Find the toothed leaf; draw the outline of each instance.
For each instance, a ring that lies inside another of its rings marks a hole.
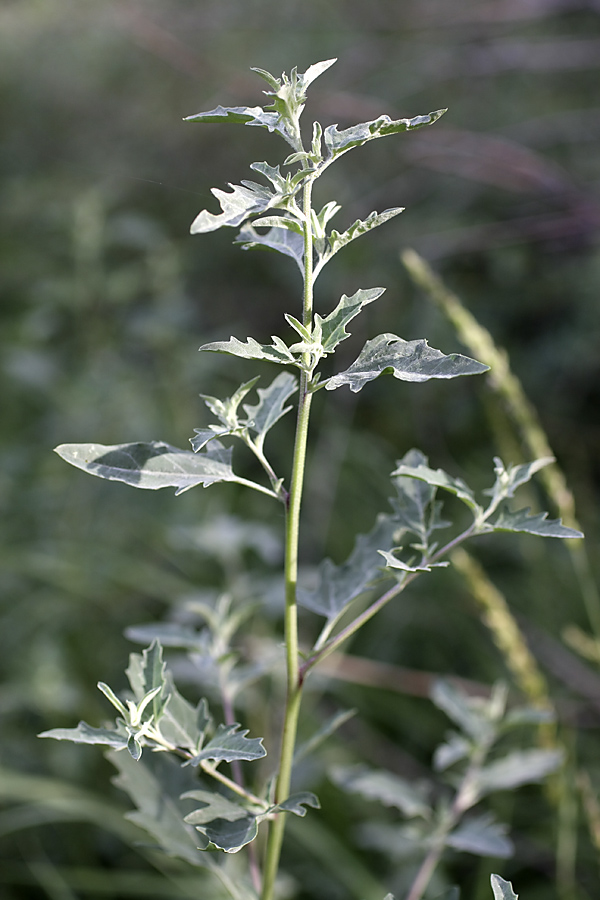
[[[572,528],[563,525],[560,519],[551,520],[547,519],[548,513],[530,514],[529,508],[513,512],[506,508],[502,508],[499,514],[490,527],[495,531],[523,532],[543,537],[566,538],[583,538],[583,534]]]
[[[345,562],[337,566],[329,559],[324,560],[319,567],[317,587],[312,590],[299,589],[298,594],[298,602],[303,606],[326,617],[330,621],[334,621],[344,608],[353,600],[365,592],[374,580],[382,577],[382,561],[378,551],[382,548],[391,549],[396,543],[398,524],[389,516],[381,515],[370,533],[358,536],[353,551]]]
[[[136,763],[128,754],[109,752],[107,757],[120,773],[113,779],[114,784],[127,793],[138,810],[127,814],[127,818],[149,833],[167,855],[185,860],[195,866],[205,866],[206,861],[198,847],[199,842],[197,833],[192,827],[185,824],[184,817],[190,806],[179,799],[181,795],[195,784],[195,774],[185,769],[165,754],[151,754]]]
[[[333,229],[328,237],[329,248],[324,257],[328,259],[349,243],[369,231],[388,221],[392,218],[403,212],[405,208],[389,208],[380,213],[375,211],[371,212],[365,220],[358,219],[345,231],[341,233]]]
[[[377,138],[397,133],[414,130],[437,121],[447,110],[443,109],[424,115],[396,120],[392,120],[389,116],[383,115],[374,120],[356,125],[339,131],[337,125],[332,125],[326,128],[324,134],[325,143],[328,153],[327,159],[335,159],[352,148],[360,146],[369,141]]]
[[[331,775],[334,782],[345,791],[358,794],[368,800],[376,800],[384,805],[398,809],[402,814],[408,818],[420,817],[426,819],[430,818],[432,810],[426,798],[426,787],[409,782],[393,773],[382,770],[371,770],[363,766],[349,767],[337,766],[332,770]]]
[[[266,756],[266,751],[262,744],[262,738],[256,738],[250,739],[246,738],[249,729],[240,731],[240,725],[237,723],[229,725],[219,725],[214,736],[188,764],[197,766],[202,760],[207,760],[231,762],[235,760],[255,760]]]
[[[511,790],[524,784],[540,782],[549,774],[555,771],[563,762],[564,754],[559,750],[532,749],[512,752],[506,756],[487,765],[479,773],[476,784],[476,790],[478,799],[492,792],[500,790]]]
[[[481,856],[490,856],[500,858],[510,858],[514,852],[514,846],[512,842],[507,836],[507,827],[495,821],[492,815],[487,813],[462,822],[446,839],[446,844],[454,849],[467,852]]]
[[[265,234],[259,234],[251,224],[246,224],[240,231],[234,243],[241,244],[243,250],[257,249],[272,250],[293,258],[296,262],[301,272],[304,273],[304,238],[293,230],[283,227],[273,227]]]
[[[81,720],[76,728],[57,728],[42,732],[38,736],[42,738],[51,738],[57,740],[66,740],[76,743],[106,745],[116,750],[122,750],[127,748],[129,735],[124,726],[118,723],[117,730],[105,728],[95,728]]]
[[[247,424],[250,430],[256,433],[259,438],[264,439],[269,430],[293,407],[285,405],[286,400],[297,390],[298,382],[294,376],[286,372],[278,375],[267,389],[256,389],[260,401],[255,405],[244,404],[244,410],[247,416]]]
[[[249,843],[257,836],[258,830],[256,817],[238,804],[217,793],[200,790],[194,790],[185,794],[182,799],[191,799],[203,803],[201,807],[188,814],[185,818],[186,823],[194,826],[199,833],[209,842],[226,852],[236,852]]]
[[[327,390],[333,390],[347,384],[352,392],[358,392],[368,382],[388,372],[398,379],[413,382],[423,382],[433,378],[451,378],[463,375],[479,374],[486,371],[488,367],[476,361],[458,354],[445,355],[440,351],[429,347],[426,341],[422,339],[408,342],[393,334],[385,333],[367,342],[356,361],[347,370],[330,378],[325,385]]]
[[[201,351],[221,352],[247,359],[255,359],[264,360],[280,364],[297,364],[295,357],[281,339],[273,337],[274,343],[270,345],[262,345],[252,338],[248,338],[245,344],[236,338],[232,337],[227,341],[211,342],[200,347]]]
[[[301,817],[305,816],[307,811],[306,807],[317,809],[321,808],[320,802],[317,796],[311,792],[303,791],[291,795],[284,801],[273,808],[273,811],[277,811],[289,812]]]
[[[344,328],[350,321],[358,315],[365,306],[377,299],[384,293],[384,287],[364,290],[360,289],[350,297],[344,294],[336,307],[327,317],[323,318],[317,313],[315,317],[316,328],[321,328],[323,352],[327,354],[333,352],[336,346],[351,335]]]
[[[120,481],[141,489],[157,490],[166,487],[175,487],[177,495],[200,484],[206,487],[214,483],[225,481],[240,481],[231,468],[231,449],[227,449],[217,441],[213,441],[207,451],[197,454],[191,451],[184,451],[163,442],[135,443],[115,445],[87,444],[62,444],[54,450],[68,463],[89,473],[108,480]]]
[[[518,900],[518,895],[514,892],[511,882],[506,881],[496,874],[492,874],[490,880],[494,896],[494,900]]]
[[[480,511],[481,508],[475,499],[475,495],[462,479],[452,477],[440,469],[434,470],[422,462],[419,457],[415,456],[408,461],[404,458],[398,467],[392,474],[392,478],[407,477],[421,481],[435,488],[441,488],[455,495],[475,512]],[[414,511],[411,516],[414,522]],[[423,494],[423,499],[427,496]]]

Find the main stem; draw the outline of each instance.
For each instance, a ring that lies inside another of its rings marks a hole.
[[[302,679],[300,674],[298,646],[297,587],[299,531],[300,514],[306,458],[306,451],[312,394],[309,390],[309,377],[306,372],[302,372],[300,383],[300,393],[290,489],[287,507],[286,523],[284,576],[285,580],[285,618],[284,622],[287,676],[287,691],[281,745],[279,770],[275,792],[275,803],[282,803],[289,795],[295,746],[302,691]],[[303,324],[310,329],[312,322],[313,300],[313,246],[311,212],[312,178],[308,177],[304,185],[303,196],[304,230],[304,273]],[[270,826],[267,844],[263,880],[262,900],[272,900],[279,863],[285,826],[285,815],[280,813]]]

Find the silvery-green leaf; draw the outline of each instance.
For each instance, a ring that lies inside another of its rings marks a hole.
[[[264,227],[286,229],[303,236],[302,226],[298,220],[287,216],[280,216],[272,215],[270,216],[264,216],[253,220],[252,224],[253,228]],[[239,237],[235,242],[240,242]]]
[[[77,743],[105,745],[118,750],[126,749],[128,743],[129,735],[123,726],[118,723],[117,730],[105,728],[95,728],[81,720],[76,728],[57,728],[42,732],[38,736],[42,738],[52,738],[58,740],[65,740]]]
[[[494,895],[494,900],[518,900],[518,896],[514,891],[510,882],[506,881],[496,874],[492,874],[490,879],[492,888]]]
[[[274,426],[278,420],[293,408],[285,405],[285,401],[297,390],[298,383],[296,378],[289,373],[285,372],[279,374],[267,388],[256,390],[260,401],[255,405],[244,404],[244,410],[247,416],[246,424],[251,431],[255,432],[259,439],[264,439],[269,430]]]
[[[191,799],[200,801],[203,805],[186,816],[184,821],[191,825],[211,843],[217,847],[227,852],[236,852],[256,837],[258,831],[256,817],[238,804],[229,800],[222,795],[214,792],[199,790],[192,790],[183,795],[182,799]]]
[[[431,698],[434,704],[440,709],[471,738],[478,741],[489,734],[490,724],[483,711],[476,706],[475,700],[443,679],[436,679],[432,687]]]
[[[404,211],[404,208],[389,208],[380,213],[375,211],[371,212],[365,220],[358,219],[346,230],[342,234],[333,229],[328,237],[329,248],[325,255],[328,259],[349,243],[360,236],[386,222]]]
[[[141,489],[157,490],[166,487],[177,487],[177,495],[197,485],[207,486],[222,481],[240,481],[231,468],[231,450],[214,440],[206,451],[199,454],[181,450],[166,443],[157,441],[146,443],[140,442],[116,445],[88,444],[62,444],[54,451],[70,464],[89,473],[108,480],[120,481]]]
[[[147,623],[128,627],[124,633],[128,640],[142,644],[147,644],[155,639],[159,640],[163,647],[175,647],[193,650],[201,649],[204,645],[203,634],[192,627],[169,622],[161,623]]]
[[[347,767],[339,766],[333,768],[330,774],[334,782],[343,789],[351,793],[355,793],[369,800],[376,800],[387,806],[393,807],[401,811],[407,818],[420,817],[428,820],[431,814],[431,807],[427,800],[427,792],[424,786],[409,782],[393,773],[382,770],[371,770],[363,766]]]
[[[193,754],[198,752],[202,744],[205,732],[210,722],[207,704],[205,699],[200,700],[196,707],[189,703],[177,690],[170,675],[168,681],[168,699],[158,725],[160,733],[165,740],[175,746],[188,751]]]
[[[530,514],[530,508],[512,512],[505,507],[501,509],[500,513],[492,523],[488,523],[494,531],[523,532],[543,537],[566,538],[583,538],[583,534],[572,528],[563,525],[560,519],[551,520],[547,519],[548,513]]]
[[[183,859],[195,866],[205,865],[205,861],[198,846],[199,842],[197,833],[192,827],[185,824],[184,817],[190,806],[180,800],[180,795],[194,786],[195,775],[182,767],[166,754],[151,754],[136,763],[127,753],[108,752],[107,757],[120,773],[114,780],[115,785],[127,793],[138,810],[125,816],[148,832],[167,855]]]
[[[379,553],[385,561],[386,567],[408,573],[425,572],[430,572],[433,568],[449,566],[449,562],[440,562],[429,564],[422,564],[412,565],[403,561],[394,555],[394,551],[388,551],[378,550]]]
[[[481,507],[477,503],[473,492],[462,479],[453,477],[440,469],[434,470],[422,463],[418,457],[414,456],[409,460],[403,459],[396,470],[392,474],[392,478],[403,477],[408,477],[426,482],[430,486],[443,489],[455,495],[474,511],[480,511]]]
[[[459,761],[468,758],[473,749],[472,743],[459,734],[453,732],[447,738],[446,742],[437,747],[434,754],[433,764],[436,771],[443,771]]]
[[[276,128],[278,116],[273,112],[267,112],[260,107],[235,107],[227,108],[219,105],[215,109],[186,117],[183,121],[203,123],[229,123],[262,125],[272,131]]]
[[[262,345],[252,338],[248,338],[245,344],[232,336],[229,341],[219,341],[206,344],[200,347],[200,351],[207,351],[224,353],[247,359],[255,359],[264,360],[281,364],[297,364],[295,357],[281,339],[273,336],[274,343],[270,345]]]
[[[514,846],[512,842],[507,836],[507,827],[495,821],[492,815],[485,813],[485,814],[465,820],[447,837],[446,844],[454,849],[467,852],[481,856],[490,856],[500,858],[510,858],[514,853]]]
[[[335,309],[327,316],[323,318],[317,313],[315,317],[316,328],[321,328],[323,350],[325,354],[333,352],[338,344],[351,335],[344,328],[350,321],[358,315],[365,306],[377,299],[384,293],[384,287],[364,290],[360,289],[350,297],[344,294]]]
[[[551,709],[547,709],[536,707],[518,707],[509,710],[503,720],[502,724],[504,728],[510,728],[522,725],[529,725],[552,724],[556,719],[556,713]]]
[[[316,809],[320,809],[321,807],[318,797],[313,792],[303,791],[291,795],[284,801],[273,808],[273,811],[280,811],[289,812],[301,817],[305,816],[307,811],[306,806]]]
[[[274,198],[273,192],[268,187],[249,182],[244,185],[238,185],[228,184],[233,189],[230,193],[217,188],[212,188],[211,192],[218,199],[222,212],[215,215],[207,210],[202,210],[191,225],[190,233],[194,234],[211,232],[223,227],[238,227],[249,217],[265,210],[270,206]]]
[[[358,536],[352,552],[345,562],[337,566],[327,558],[320,564],[318,572],[318,585],[312,590],[298,589],[298,602],[303,606],[326,617],[330,621],[334,621],[343,609],[353,600],[366,591],[373,581],[382,577],[382,561],[378,551],[382,548],[391,549],[396,543],[398,526],[391,516],[380,514],[370,534]]]
[[[496,480],[494,487],[483,492],[495,499],[499,497],[513,497],[516,489],[521,485],[529,481],[536,472],[556,461],[551,457],[544,457],[529,463],[518,465],[509,465],[507,469],[499,457],[494,457]]]
[[[445,355],[440,351],[430,347],[424,339],[407,342],[394,334],[386,333],[366,342],[359,356],[349,368],[327,380],[325,386],[327,390],[333,390],[347,384],[352,392],[357,392],[368,382],[388,372],[398,379],[413,382],[423,382],[433,378],[447,379],[463,375],[479,374],[486,371],[488,367],[476,361],[458,354]]]
[[[479,798],[498,790],[510,790],[523,784],[533,783],[541,781],[549,774],[557,769],[563,763],[564,755],[560,750],[531,749],[511,752],[506,756],[487,765],[480,771],[477,781],[477,794]]]
[[[256,249],[272,250],[288,256],[294,259],[303,274],[304,268],[304,237],[289,228],[273,227],[265,234],[260,234],[249,222],[240,231],[234,243],[241,244],[243,250]]]
[[[266,751],[262,744],[262,738],[246,739],[248,729],[240,730],[241,726],[237,723],[229,725],[219,725],[214,736],[188,764],[196,766],[203,760],[207,760],[231,762],[235,760],[255,760],[266,756]]]
[[[339,131],[337,125],[332,125],[326,128],[324,133],[325,143],[328,152],[327,159],[334,159],[351,149],[376,138],[416,129],[426,125],[433,124],[448,110],[442,109],[431,113],[407,119],[391,120],[389,116],[383,115],[374,120],[356,125]]]
[[[440,518],[440,505],[434,503],[437,487],[417,478],[399,474],[401,468],[405,471],[419,469],[423,467],[428,469],[428,458],[418,450],[413,449],[408,451],[402,459],[397,462],[398,469],[392,474],[393,482],[398,495],[390,501],[395,513],[398,522],[418,538],[422,545],[427,545],[430,536],[435,530],[447,527],[449,523]]]
[[[241,384],[231,397],[222,400],[219,398],[203,394],[199,395],[204,399],[206,405],[225,427],[229,429],[235,429],[240,424],[238,414],[238,409],[241,402],[257,383],[260,376],[256,376],[248,381]]]

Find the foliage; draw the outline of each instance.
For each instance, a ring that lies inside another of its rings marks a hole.
[[[176,487],[178,493],[224,480],[250,487],[282,505],[285,520],[284,591],[284,634],[287,692],[283,705],[279,763],[272,764],[266,783],[253,773],[251,781],[241,763],[255,762],[267,755],[262,738],[250,737],[233,715],[240,679],[233,639],[243,618],[235,609],[222,620],[209,606],[196,607],[209,622],[207,638],[174,629],[164,631],[170,646],[193,647],[191,662],[213,668],[225,719],[214,726],[205,696],[194,705],[182,696],[165,664],[159,633],[142,655],[132,654],[127,674],[131,691],[122,697],[102,682],[98,687],[119,714],[114,725],[96,728],[82,721],[77,728],[57,728],[42,732],[42,737],[110,746],[110,757],[120,771],[118,782],[139,810],[130,817],[168,854],[199,867],[208,867],[233,896],[260,893],[262,900],[271,900],[276,889],[287,813],[302,817],[320,805],[315,793],[291,790],[300,710],[308,674],[424,573],[446,565],[448,553],[469,539],[494,532],[524,532],[544,537],[579,538],[581,533],[542,513],[510,509],[507,503],[551,458],[510,466],[495,458],[495,481],[483,503],[463,480],[431,466],[418,449],[407,452],[392,473],[392,512],[380,515],[371,533],[360,537],[346,562],[337,567],[327,559],[317,573],[315,587],[298,589],[299,530],[311,405],[316,392],[347,386],[355,394],[383,374],[412,383],[485,373],[487,366],[467,357],[430,348],[424,339],[408,341],[388,332],[366,341],[354,363],[333,375],[324,377],[318,366],[349,336],[345,327],[384,292],[380,287],[345,295],[325,318],[314,311],[315,279],[339,249],[394,217],[401,209],[390,209],[355,222],[346,233],[326,230],[339,205],[331,201],[318,212],[313,207],[313,185],[340,157],[374,139],[433,125],[446,110],[396,121],[384,116],[343,129],[314,123],[310,148],[305,149],[299,124],[309,85],[336,61],[328,60],[278,79],[261,69],[255,70],[270,85],[268,107],[222,107],[188,118],[203,123],[225,122],[263,127],[280,136],[294,151],[281,164],[295,169],[287,174],[263,161],[251,166],[268,184],[244,181],[229,192],[213,189],[222,212],[201,211],[191,226],[194,234],[241,226],[237,240],[245,249],[266,248],[294,258],[303,276],[300,319],[288,312],[284,318],[295,334],[292,344],[276,335],[268,345],[254,339],[208,342],[200,350],[294,367],[300,380],[286,371],[258,393],[257,404],[239,406],[259,380],[246,381],[227,399],[205,395],[205,403],[219,423],[195,429],[191,452],[157,441],[113,445],[65,444],[56,449],[64,460],[98,477],[145,489]],[[434,765],[442,772],[457,763],[465,763],[453,800],[434,805],[399,779],[384,773],[354,773],[338,769],[334,777],[343,788],[373,798],[382,796],[406,815],[426,823],[415,843],[424,855],[407,895],[409,900],[422,898],[446,846],[481,855],[508,856],[512,849],[503,829],[488,812],[462,820],[463,815],[490,793],[541,780],[561,763],[557,750],[513,750],[488,763],[490,750],[512,725],[540,717],[525,711],[507,712],[505,691],[496,688],[487,704],[471,700],[444,684],[437,684],[431,697],[460,727],[437,752]],[[286,401],[298,391],[296,432],[289,480],[265,452],[265,437],[291,408]],[[260,465],[262,482],[234,474],[231,451],[221,440],[241,441]],[[326,619],[318,639],[301,651],[298,636],[298,602]],[[441,490],[466,505],[471,522],[462,528],[459,515],[442,518]],[[235,855],[249,845],[241,880],[224,857],[216,863],[213,850]],[[265,832],[264,860],[259,864],[253,842]],[[509,890],[498,876],[492,883],[495,894]],[[446,542],[434,540],[437,531],[453,528]],[[186,800],[201,804],[186,812]],[[183,775],[172,759],[183,760]],[[221,764],[231,765],[231,774],[224,774]]]

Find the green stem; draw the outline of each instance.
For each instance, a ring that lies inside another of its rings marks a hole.
[[[300,394],[290,489],[287,508],[285,546],[285,634],[287,681],[287,692],[280,755],[280,761],[274,799],[276,803],[281,803],[289,796],[303,681],[299,666],[297,606],[297,585],[299,530],[300,513],[305,470],[308,430],[312,397],[308,373],[302,372],[300,384]],[[312,177],[305,180],[303,195],[304,241],[304,273],[303,324],[310,329],[312,321],[313,299],[313,246],[311,212]],[[280,813],[270,825],[264,866],[262,900],[272,900],[278,871],[285,826],[285,815]],[[304,364],[309,365],[310,360],[306,359]]]

